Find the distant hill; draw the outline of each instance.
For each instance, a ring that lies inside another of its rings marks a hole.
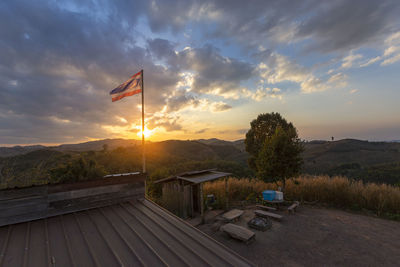
[[[40,145],[24,146],[4,147],[0,147],[0,157],[7,157],[20,155],[28,153],[34,151],[43,149],[59,151],[65,152],[68,151],[82,152],[87,151],[98,151],[103,150],[105,144],[108,149],[114,149],[120,147],[124,147],[140,145],[142,141],[131,139],[130,140],[124,139],[104,139],[102,140],[98,140],[75,144],[64,144],[57,146],[44,146]],[[148,140],[147,143],[151,143]]]
[[[337,141],[319,141],[315,142],[313,141],[305,143],[305,151],[303,155],[306,170],[314,172],[324,171],[325,170],[342,164],[357,163],[363,166],[395,162],[400,162],[400,143],[384,142],[371,142],[352,139],[345,139]]]
[[[0,157],[9,157],[24,154],[37,150],[46,148],[45,146],[37,145],[33,145],[31,146],[23,146],[5,147],[0,147]]]
[[[141,151],[140,140],[107,139],[98,141],[50,147],[40,147],[36,150],[26,153],[21,150],[17,151],[24,154],[8,157],[0,157],[0,188],[29,186],[33,184],[54,183],[87,177],[91,173],[102,173],[107,174],[137,171],[141,170]],[[217,142],[212,142],[208,145],[200,141],[167,140],[160,142],[148,142],[146,146],[146,159],[148,172],[157,179],[166,177],[176,173],[197,169],[205,169],[216,168],[222,171],[229,172],[238,177],[252,177],[252,172],[247,165],[247,154],[235,147],[233,143],[227,141]]]
[[[343,175],[356,179],[361,179],[365,181],[380,182],[395,184],[400,182],[400,142],[371,142],[352,139],[344,139],[336,141],[323,141],[317,140],[304,143],[305,149],[303,156],[304,161],[303,172],[309,174]],[[65,160],[62,154],[68,154],[74,158],[88,151],[94,151],[90,155],[109,172],[113,173],[125,170],[131,170],[133,165],[140,169],[140,148],[141,142],[137,140],[113,139],[105,139],[77,144],[69,144],[51,147],[37,146],[20,146],[9,148],[0,148],[0,180],[6,181],[7,172],[13,177],[20,174],[22,169],[28,170],[30,168],[42,176],[45,166],[52,166],[63,165],[60,160]],[[207,168],[217,168],[234,173],[238,176],[252,175],[252,171],[248,168],[247,163],[248,154],[245,150],[244,140],[228,141],[214,138],[210,139],[188,140],[170,140],[159,142],[147,142],[146,150],[150,169],[164,172],[172,173],[184,170]],[[45,159],[50,156],[52,151],[62,153],[57,155],[56,160],[51,164],[41,162],[53,162]],[[136,162],[128,163],[135,158]],[[37,161],[31,160],[38,156]],[[111,153],[103,153],[107,150]]]
[[[48,148],[53,149],[59,151],[98,151],[103,150],[104,146],[104,145],[108,145],[108,149],[114,149],[118,147],[123,147],[140,145],[142,141],[132,139],[126,140],[128,139],[106,139],[102,140],[98,140],[75,144],[65,144],[57,146],[51,147]]]
[[[342,175],[365,181],[376,182],[383,182],[393,184],[400,183],[400,143],[394,142],[371,142],[352,139],[345,139],[336,141],[313,141],[305,143],[305,150],[303,154],[304,164],[303,172],[313,174]]]

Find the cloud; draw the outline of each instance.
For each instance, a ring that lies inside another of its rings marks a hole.
[[[242,89],[242,94],[246,97],[258,102],[263,100],[268,97],[282,99],[283,97],[281,90],[281,89],[274,87],[276,88],[271,88],[267,87],[267,88],[260,87],[254,92],[245,88]]]
[[[327,84],[332,85],[335,87],[343,87],[347,86],[347,80],[348,76],[345,74],[341,73],[338,73],[334,74],[328,79]]]
[[[342,69],[346,68],[350,68],[354,66],[360,67],[360,68],[369,66],[380,61],[381,61],[380,66],[384,66],[392,64],[400,60],[400,32],[396,32],[391,34],[387,37],[383,43],[383,51],[382,55],[371,58],[367,60],[362,63],[360,61],[364,56],[360,54],[354,54],[352,50],[347,57],[343,58],[343,62],[341,66]]]
[[[399,7],[396,1],[388,0],[377,1],[369,0],[359,0],[349,1],[339,0],[326,2],[315,0],[295,1],[283,0],[279,1],[271,0],[254,0],[247,2],[236,0],[225,1],[205,0],[197,0],[187,1],[177,0],[173,1],[148,1],[147,14],[152,30],[157,31],[171,29],[174,33],[183,30],[189,21],[213,26],[203,28],[201,32],[206,39],[232,39],[240,42],[245,48],[254,49],[261,45],[273,47],[279,44],[289,44],[307,40],[306,50],[310,51],[331,52],[341,52],[359,48],[367,44],[376,43],[389,33],[398,17]]]
[[[131,104],[126,104],[126,100],[122,100],[117,104],[111,103],[108,92],[140,68],[146,68],[146,112],[155,112],[165,104],[165,99],[160,91],[167,94],[174,89],[180,78],[177,73],[154,64],[149,58],[145,49],[135,45],[135,39],[124,27],[122,21],[103,17],[99,21],[95,16],[96,8],[90,12],[71,11],[51,2],[42,1],[40,5],[31,2],[5,1],[0,5],[0,55],[2,59],[0,63],[0,112],[4,114],[13,114],[2,118],[2,131],[0,143],[38,142],[43,139],[52,142],[60,142],[73,138],[80,140],[107,136],[107,130],[100,125],[110,125],[120,123],[115,120],[115,115],[123,116],[128,122],[140,117],[140,112],[125,112],[131,110],[135,99],[130,99]],[[16,115],[21,123],[13,123]],[[131,27],[135,27],[135,21],[131,21]],[[36,122],[35,126],[26,122]]]
[[[341,51],[345,51],[358,48],[367,44],[378,41],[389,32],[391,26],[397,19],[397,15],[399,11],[399,5],[394,1],[374,1],[357,0],[353,1],[340,1],[320,2],[317,8],[319,12],[316,12],[298,26],[297,37],[309,38],[313,39],[308,47],[309,51],[316,49],[324,52]]]
[[[392,34],[386,38],[385,43],[387,47],[384,51],[383,56],[381,56],[385,58],[381,63],[381,66],[384,66],[392,64],[396,62],[400,61],[400,31]]]
[[[385,43],[389,45],[395,44],[399,44],[400,42],[400,31],[396,32],[395,32],[391,34],[391,35],[386,38]]]
[[[346,78],[346,76],[342,74],[333,74],[327,81],[315,76],[311,70],[292,61],[288,58],[280,54],[274,53],[267,53],[265,59],[258,66],[257,70],[265,83],[270,84],[275,84],[287,81],[293,82],[299,84],[300,88],[303,93],[311,93],[324,91],[334,86],[343,86]]]
[[[367,66],[379,61],[385,66],[399,61],[400,34],[395,24],[399,8],[395,1],[340,1],[322,2],[317,0],[295,1],[255,0],[250,2],[205,0],[133,1],[26,1],[2,0],[0,8],[0,143],[47,142],[71,142],[118,135],[118,130],[131,131],[131,125],[140,122],[140,97],[134,97],[111,104],[108,92],[140,69],[145,69],[145,89],[146,117],[153,128],[162,128],[168,131],[185,131],[185,111],[220,112],[231,110],[240,98],[245,98],[249,101],[260,101],[266,98],[282,99],[287,89],[286,82],[295,83],[303,93],[318,92],[346,84],[347,76],[338,69],[322,76],[316,67],[298,63],[296,59],[296,50],[290,57],[272,52],[275,48],[296,43],[297,48],[326,53],[336,52],[340,55],[350,50],[355,51],[359,48],[385,39],[383,55],[361,62],[360,58],[347,59],[343,67]],[[182,33],[191,33],[186,38],[182,42]],[[261,52],[252,58],[254,51]],[[171,40],[161,39],[160,35]]]
[[[380,61],[382,57],[381,56],[377,56],[377,57],[372,58],[368,60],[364,63],[360,64],[360,67],[366,67],[379,61],[379,59]]]
[[[396,46],[391,46],[387,48],[386,48],[383,55],[385,57],[387,57],[400,51],[400,47]]]
[[[201,129],[197,131],[193,132],[196,134],[202,134],[208,131],[210,128],[205,128]]]
[[[360,54],[353,54],[353,52],[350,52],[348,56],[344,57],[342,61],[343,61],[341,68],[348,68],[352,67],[355,62],[364,57]]]
[[[215,112],[219,112],[229,110],[233,107],[221,101],[219,102],[215,102],[211,103],[210,107],[211,111]]]
[[[227,97],[231,93],[237,90],[240,83],[249,79],[253,76],[254,67],[249,63],[232,58],[222,56],[214,46],[208,45],[198,48],[186,48],[180,51],[174,51],[173,46],[169,41],[160,39],[148,40],[151,53],[159,59],[165,60],[167,65],[172,69],[178,70],[182,72],[188,71],[192,73],[191,80],[192,78],[190,89],[194,92],[201,94],[210,94],[219,95]]]
[[[394,63],[400,61],[400,53],[397,54],[391,57],[384,60],[381,64],[381,66],[389,65]]]

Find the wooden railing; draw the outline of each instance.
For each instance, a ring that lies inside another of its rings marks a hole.
[[[145,197],[145,182],[146,176],[139,173],[133,173],[125,175],[115,175],[106,177],[102,179],[66,184],[35,186],[28,188],[10,189],[0,190],[0,226],[39,219],[72,212],[110,205],[128,200],[134,201]]]

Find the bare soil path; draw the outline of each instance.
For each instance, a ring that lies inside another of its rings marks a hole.
[[[250,229],[256,233],[256,238],[254,242],[248,245],[230,238],[220,231],[214,232],[210,224],[200,225],[198,228],[212,237],[259,266],[393,266],[400,266],[400,222],[393,221],[361,215],[338,210],[300,206],[294,216],[279,212],[286,217],[280,222],[274,221],[271,229],[264,232]],[[247,227],[247,222],[254,216],[253,209],[247,209],[241,218],[236,224]]]

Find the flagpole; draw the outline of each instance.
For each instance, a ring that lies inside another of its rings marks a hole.
[[[145,141],[144,132],[145,128],[144,115],[144,85],[143,68],[141,71],[141,76],[142,94],[142,161],[143,173],[146,173],[146,169],[145,152]]]

